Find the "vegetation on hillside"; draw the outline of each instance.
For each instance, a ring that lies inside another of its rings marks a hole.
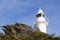
[[[0,35],[0,40],[60,40],[60,37],[55,37],[54,34],[50,35],[43,33],[37,30],[36,31],[31,28],[30,26],[24,24],[18,23],[13,24],[4,26],[3,25],[3,30],[5,33],[5,34],[4,36],[1,32]]]

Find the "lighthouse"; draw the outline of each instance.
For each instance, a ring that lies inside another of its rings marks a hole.
[[[40,29],[38,30],[44,33],[47,33],[46,27],[48,26],[48,22],[46,20],[46,16],[44,12],[42,11],[44,10],[39,9],[36,15],[36,20],[34,24],[36,28]]]

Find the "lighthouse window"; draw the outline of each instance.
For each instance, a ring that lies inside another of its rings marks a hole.
[[[41,14],[37,14],[36,17],[41,17]]]
[[[45,17],[44,13],[43,16],[44,17]]]

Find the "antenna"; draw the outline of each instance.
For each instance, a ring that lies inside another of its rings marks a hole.
[[[39,11],[41,8],[42,7],[39,7]]]

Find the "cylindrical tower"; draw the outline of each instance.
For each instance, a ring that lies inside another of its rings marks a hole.
[[[36,18],[35,24],[34,22],[35,27],[39,28],[39,31],[46,33],[47,33],[46,28],[48,24],[48,22],[46,22],[46,16],[42,10],[40,10],[42,9],[38,10],[38,12],[36,16],[37,20]]]

